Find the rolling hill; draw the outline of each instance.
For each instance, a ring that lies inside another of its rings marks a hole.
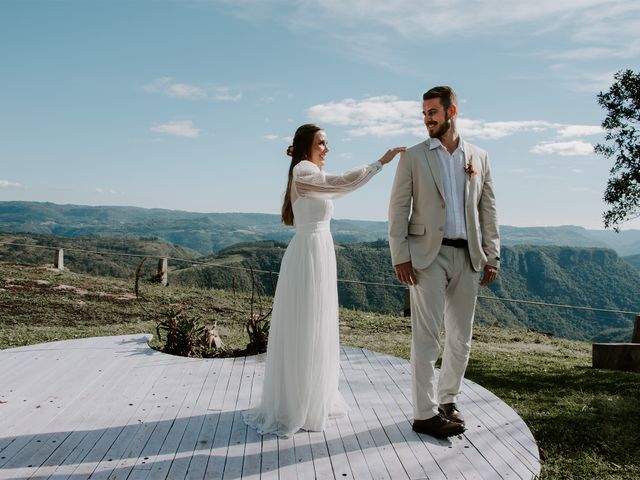
[[[282,255],[293,230],[282,225],[277,215],[240,213],[199,213],[129,207],[94,207],[33,202],[0,202],[0,241],[12,240],[43,246],[65,248],[65,264],[74,271],[132,279],[142,256],[152,257],[145,266],[145,278],[153,276],[156,257],[165,256],[186,261],[171,260],[170,282],[193,286],[248,289],[251,284],[250,273],[236,268],[252,266],[259,270],[278,272]],[[574,226],[550,227],[523,227],[501,226],[503,263],[499,280],[480,292],[477,313],[478,323],[522,326],[568,338],[604,341],[625,341],[629,338],[633,316],[512,302],[518,300],[640,312],[640,230],[620,232],[590,230]],[[386,222],[334,220],[332,226],[337,252],[340,300],[348,308],[386,312],[402,311],[404,304],[404,288],[397,283],[391,267],[386,236]],[[4,246],[0,250],[0,262],[52,263],[53,255],[50,250]],[[277,275],[258,273],[264,293],[271,294]],[[96,251],[124,254],[119,256],[95,255]],[[385,285],[365,285],[362,281]],[[194,266],[193,262],[209,264]]]
[[[92,236],[121,236],[154,237],[208,255],[240,242],[252,242],[265,240],[288,241],[293,234],[293,229],[282,225],[278,215],[249,213],[201,213],[132,207],[61,205],[37,202],[0,202],[0,232],[50,234],[67,237]],[[640,255],[640,230],[622,231],[618,234],[608,230],[590,230],[575,226],[543,227],[517,227],[502,225],[501,229],[502,245],[549,245],[583,247],[611,247],[623,256]],[[335,241],[339,243],[369,242],[387,238],[387,222],[336,219],[332,221],[332,231]]]
[[[477,322],[484,324],[498,324],[525,327],[567,338],[604,341],[629,341],[631,334],[633,315],[518,303],[510,300],[519,300],[611,310],[640,312],[640,273],[632,267],[612,249],[522,245],[502,247],[502,267],[499,279],[488,288],[481,290],[477,313]],[[336,249],[338,269],[340,303],[345,307],[377,312],[401,312],[404,307],[404,289],[396,280],[391,265],[387,241],[338,245]],[[248,271],[228,268],[252,265],[257,270],[277,272],[286,244],[266,241],[238,244],[205,259],[210,264],[177,269],[171,273],[171,282],[197,287],[236,288],[249,289],[252,282]],[[264,293],[273,294],[272,278],[267,274],[258,274]],[[378,285],[363,284],[359,281],[371,282]]]

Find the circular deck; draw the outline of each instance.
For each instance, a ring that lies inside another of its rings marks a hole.
[[[351,409],[348,417],[332,421],[326,432],[299,432],[287,440],[270,435],[262,437],[243,423],[240,412],[259,401],[264,365],[264,356],[221,359],[192,359],[167,355],[147,347],[151,336],[142,334],[55,342],[0,351],[0,479],[56,478],[127,479],[458,479],[534,479],[540,472],[537,444],[522,419],[500,399],[476,383],[466,380],[459,404],[467,418],[467,433],[445,441],[411,431],[410,366],[406,360],[358,348],[342,347],[340,389]]]

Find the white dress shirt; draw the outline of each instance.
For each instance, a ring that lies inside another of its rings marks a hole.
[[[467,239],[467,233],[465,215],[465,164],[464,141],[460,139],[459,144],[455,151],[451,155],[448,151],[441,143],[439,139],[431,139],[430,144],[430,150],[436,150],[440,163],[444,190],[445,204],[445,217],[444,238],[453,239]]]

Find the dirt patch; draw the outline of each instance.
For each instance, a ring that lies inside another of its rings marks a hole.
[[[59,291],[63,291],[77,294],[82,296],[87,295],[90,291],[74,286],[61,284],[52,288],[54,290]]]
[[[93,292],[90,296],[94,298],[127,302],[136,300],[135,294],[131,293],[123,293],[115,294],[103,292]]]

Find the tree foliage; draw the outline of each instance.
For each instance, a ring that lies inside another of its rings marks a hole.
[[[614,82],[607,93],[598,93],[598,103],[608,112],[602,124],[606,132],[605,138],[606,142],[595,146],[595,151],[607,157],[615,159],[604,195],[605,202],[611,206],[603,215],[605,228],[613,227],[615,231],[619,231],[619,225],[640,215],[640,74],[629,69],[615,73]]]

